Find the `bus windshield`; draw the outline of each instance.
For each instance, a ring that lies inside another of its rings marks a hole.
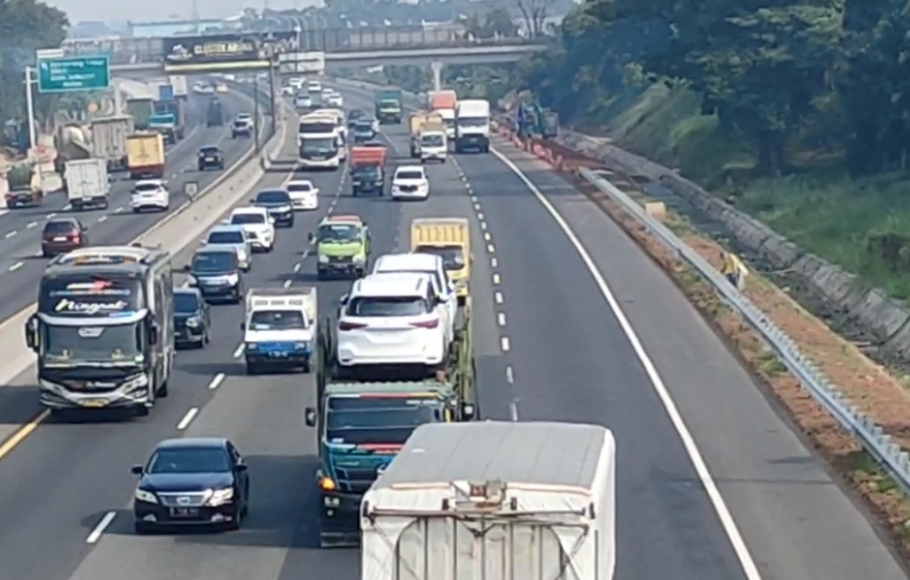
[[[142,355],[144,336],[144,320],[129,324],[105,326],[82,326],[42,325],[43,331],[42,349],[45,361],[59,363],[79,361],[100,361],[125,362],[139,359]]]

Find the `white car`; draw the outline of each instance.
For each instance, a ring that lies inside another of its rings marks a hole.
[[[318,209],[318,201],[319,189],[313,186],[312,182],[308,180],[294,180],[287,183],[286,189],[291,199],[292,207],[296,210],[312,211]]]
[[[268,215],[268,210],[263,207],[243,207],[234,209],[227,224],[241,226],[251,237],[251,244],[254,250],[269,252],[273,251],[275,240],[274,218]]]
[[[338,93],[334,93],[326,99],[326,104],[331,107],[342,108],[344,104],[344,100],[342,96]]]
[[[306,85],[308,92],[322,92],[322,87],[320,81],[308,81]]]
[[[138,213],[144,210],[151,209],[166,211],[169,209],[169,204],[170,194],[163,180],[158,179],[154,180],[143,180],[136,182],[131,195],[130,205],[134,213]]]
[[[307,94],[297,93],[294,99],[294,107],[299,110],[304,110],[313,107],[313,101],[311,97]]]
[[[206,239],[202,241],[202,246],[228,246],[234,248],[238,255],[238,260],[240,268],[245,271],[250,271],[252,264],[252,247],[251,240],[242,226],[226,225],[217,225],[209,233]]]
[[[321,89],[321,96],[324,102],[325,101],[327,100],[335,94],[334,90],[330,88],[325,88]]]
[[[442,310],[445,317],[447,333],[447,344],[453,341],[458,308],[458,300],[454,284],[450,280],[445,269],[445,264],[441,256],[427,253],[403,253],[382,255],[374,262],[372,274],[394,274],[405,273],[426,275],[432,277],[433,289],[437,297],[444,307]]]
[[[355,282],[349,295],[343,297],[337,324],[336,352],[339,370],[356,371],[365,366],[402,365],[424,367],[430,374],[445,363],[447,350],[445,322],[441,304],[435,296],[431,277],[419,274],[380,274],[366,277]]]
[[[293,77],[288,80],[288,86],[295,90],[302,88],[305,82],[303,78],[297,77]]]
[[[392,183],[391,196],[393,200],[426,200],[429,196],[430,191],[429,182],[424,168],[421,166],[406,165],[398,167],[393,177]]]
[[[292,86],[283,86],[281,89],[281,95],[284,96],[290,97],[294,96],[295,92],[295,88]]]

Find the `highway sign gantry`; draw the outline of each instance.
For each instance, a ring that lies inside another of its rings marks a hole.
[[[38,89],[40,93],[53,93],[102,90],[109,88],[110,84],[110,63],[108,55],[102,55],[56,58],[43,58],[39,55],[37,62],[37,73]]]

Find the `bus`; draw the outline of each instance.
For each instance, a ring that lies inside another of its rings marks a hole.
[[[147,415],[157,398],[166,396],[175,358],[174,289],[171,256],[165,250],[136,246],[86,247],[60,256],[49,263],[40,281],[36,313],[26,322],[26,344],[38,355],[38,379],[41,404],[53,412],[75,409],[128,409],[141,416]]]
[[[299,166],[303,171],[321,169],[338,170],[341,166],[346,157],[346,147],[344,137],[338,127],[336,117],[331,115],[318,115],[313,114],[300,117],[298,131]]]

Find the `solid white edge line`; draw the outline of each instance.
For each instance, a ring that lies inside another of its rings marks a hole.
[[[748,580],[762,580],[762,577],[725,501],[722,496],[703,458],[693,437],[660,375],[606,281],[579,239],[559,212],[527,176],[507,157],[492,147],[490,152],[495,156],[524,183],[555,221],[574,247],[589,271],[627,338],[663,405],[715,510],[734,551]]]
[[[199,413],[199,408],[195,407],[191,407],[187,412],[178,424],[177,427],[178,430],[185,430]]]
[[[116,517],[117,513],[116,511],[108,511],[99,522],[92,530],[86,539],[86,544],[94,544],[98,542],[105,531]]]

